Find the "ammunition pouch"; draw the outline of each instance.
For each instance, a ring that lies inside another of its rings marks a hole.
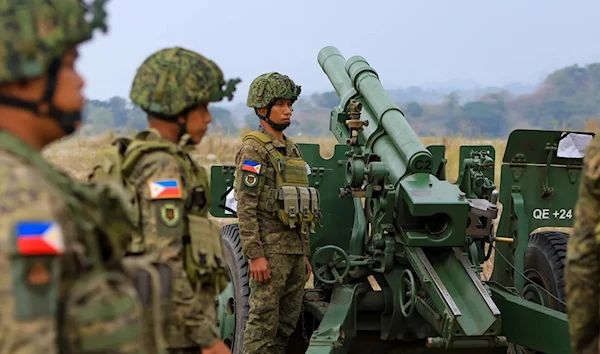
[[[186,241],[184,239],[185,265],[186,271],[194,289],[203,288],[212,286],[215,292],[214,295],[220,294],[228,284],[229,278],[224,257],[220,235],[220,230],[217,224],[205,216],[200,216],[192,214],[187,215],[189,234]]]
[[[315,226],[319,222],[321,214],[320,209],[320,196],[318,190],[313,187],[309,187],[309,181],[308,176],[309,168],[306,162],[302,159],[300,151],[297,147],[293,148],[300,157],[291,157],[285,156],[274,147],[269,136],[260,132],[255,131],[248,134],[244,139],[253,139],[263,145],[267,151],[270,163],[274,166],[276,177],[276,185],[275,190],[266,186],[264,192],[260,195],[257,209],[276,215],[280,221],[291,229],[298,228],[302,234],[315,233]]]
[[[143,320],[144,310],[140,305],[138,294],[130,285],[130,279],[120,273],[96,269],[84,275],[76,281],[66,294],[64,330],[67,353],[78,353],[121,352],[124,347],[134,348],[164,348],[164,346],[149,345]],[[159,349],[155,353],[162,353]]]
[[[277,199],[277,207],[278,205],[277,215],[280,221],[292,228],[299,227],[302,234],[307,234],[309,230],[311,233],[315,233],[315,226],[319,220],[320,216],[320,204],[319,193],[314,187],[306,187],[284,186],[278,190]]]

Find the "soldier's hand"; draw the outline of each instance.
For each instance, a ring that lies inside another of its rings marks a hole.
[[[307,282],[310,277],[312,272],[312,266],[308,257],[309,256],[305,256],[304,259],[306,265],[307,273]]]
[[[231,351],[227,345],[221,340],[219,340],[212,346],[208,348],[202,349],[202,354],[231,354]]]
[[[250,274],[251,278],[257,281],[261,282],[265,282],[270,279],[271,274],[270,271],[270,265],[265,257],[261,257],[259,258],[251,259],[249,263]]]

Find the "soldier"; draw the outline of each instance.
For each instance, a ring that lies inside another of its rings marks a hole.
[[[220,101],[225,97],[232,99],[235,86],[240,80],[230,80],[225,88],[222,71],[215,63],[199,54],[179,47],[161,49],[148,57],[138,69],[131,88],[130,99],[148,114],[149,129],[140,132],[131,139],[119,138],[109,152],[108,159],[93,170],[90,180],[102,180],[117,178],[131,191],[134,213],[134,220],[138,220],[139,229],[128,248],[128,260],[137,256],[149,256],[167,263],[173,275],[172,311],[165,328],[165,339],[170,353],[199,353],[202,348],[203,353],[230,353],[229,349],[220,338],[216,322],[215,296],[223,290],[229,281],[220,240],[219,228],[208,219],[210,200],[209,184],[206,171],[195,163],[189,154],[202,139],[212,118],[208,108],[208,103]]]
[[[298,320],[303,299],[304,286],[312,270],[309,260],[309,231],[314,232],[314,225],[319,214],[319,196],[316,189],[308,187],[309,166],[303,159],[299,148],[294,141],[282,132],[290,125],[293,104],[302,90],[289,77],[278,73],[267,73],[257,77],[250,86],[246,105],[253,108],[260,119],[261,128],[245,136],[236,156],[235,189],[241,241],[244,257],[249,260],[250,280],[249,316],[246,326],[243,348],[243,353],[285,353],[287,344]]]
[[[121,218],[126,202],[123,189],[80,184],[56,169],[43,158],[41,151],[45,146],[74,132],[80,125],[84,99],[81,92],[84,82],[75,68],[78,45],[91,38],[94,29],[101,28],[106,31],[103,1],[94,1],[92,13],[78,0],[0,0],[0,131],[0,264],[2,304],[0,308],[0,353],[154,353],[150,343],[146,343],[142,333],[146,330],[142,317],[142,305],[134,286],[121,265],[122,253],[118,242],[127,237],[133,226],[128,218]],[[91,23],[86,20],[86,15],[92,15]]]
[[[600,238],[599,228],[600,222],[600,141],[597,135],[587,148],[584,160],[584,165],[579,187],[579,194],[575,210],[575,219],[572,233],[569,237],[565,265],[565,291],[571,344],[574,354],[599,353],[600,320],[598,299],[599,295],[598,284],[600,280],[599,242]]]

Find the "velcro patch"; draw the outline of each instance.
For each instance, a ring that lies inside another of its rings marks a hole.
[[[171,227],[177,225],[180,220],[180,211],[177,205],[171,204],[165,204],[160,208],[161,218],[162,222],[167,226]]]
[[[16,248],[19,254],[24,256],[41,255],[58,255],[64,253],[64,236],[61,228],[59,224],[53,221],[22,221],[17,223],[15,228],[16,244]]]
[[[243,181],[246,186],[250,188],[251,188],[255,187],[258,183],[258,178],[256,174],[252,173],[248,173],[243,176]]]
[[[178,199],[182,198],[182,193],[181,184],[177,178],[173,179],[165,179],[149,181],[148,184],[151,199],[157,200],[160,199]]]
[[[261,164],[255,161],[249,160],[244,160],[244,162],[242,166],[242,170],[254,173],[259,174],[261,169]]]

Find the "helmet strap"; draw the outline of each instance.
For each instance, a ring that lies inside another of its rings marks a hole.
[[[81,119],[81,111],[71,112],[65,112],[58,109],[52,102],[56,89],[61,62],[57,57],[50,62],[48,73],[47,83],[44,95],[39,102],[33,102],[24,100],[14,97],[4,96],[0,96],[0,104],[3,105],[29,110],[38,116],[47,116],[56,120],[67,136],[75,131],[75,123]]]
[[[181,139],[185,134],[187,134],[187,130],[186,126],[187,122],[187,116],[185,120],[183,123],[177,123],[178,125],[179,131],[178,140],[182,140]]]
[[[189,145],[193,144],[188,133],[187,128],[188,117],[190,113],[189,109],[183,112],[180,116],[184,116],[184,122],[180,124],[178,117],[177,119],[177,123],[179,131],[178,136],[178,138],[179,144],[184,145]],[[185,142],[182,141],[185,140]]]
[[[187,125],[188,117],[191,111],[189,108],[188,108],[177,114],[172,116],[168,116],[153,112],[145,110],[146,114],[150,117],[161,120],[167,122],[176,124],[178,128],[178,136],[177,140],[180,142],[184,135],[188,134],[187,129]],[[184,119],[183,123],[179,123],[179,117],[183,117]]]
[[[257,111],[259,110],[255,108],[255,113],[260,119],[264,121],[272,127],[277,131],[281,132],[285,130],[290,124],[291,123],[276,123],[274,122],[269,118],[273,104],[269,104],[267,107],[267,112],[265,116],[263,116]]]

